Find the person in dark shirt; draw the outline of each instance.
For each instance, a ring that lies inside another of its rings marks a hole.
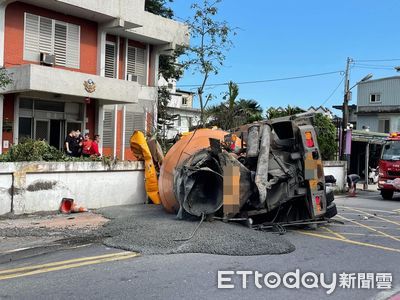
[[[73,150],[74,155],[72,156],[77,157],[81,157],[82,153],[83,141],[84,139],[82,135],[80,130],[78,128],[76,131],[75,129],[76,144],[76,148],[74,152]]]
[[[76,134],[75,130],[71,130],[67,136],[65,140],[65,151],[66,155],[71,156],[75,156],[76,154],[77,143]]]

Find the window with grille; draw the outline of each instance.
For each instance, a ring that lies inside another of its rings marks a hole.
[[[139,130],[143,132],[145,132],[145,114],[136,112],[126,111],[125,118],[125,145],[129,145],[130,143],[130,138],[135,130]]]
[[[127,51],[127,74],[128,78],[133,78],[134,81],[136,81],[141,84],[144,85],[146,84],[146,60],[145,49],[128,46]]]
[[[80,26],[51,19],[35,15],[29,13],[25,13],[24,44],[24,59],[30,61],[40,61],[40,53],[45,53],[55,55],[55,61],[56,65],[72,68],[80,68]]]
[[[36,120],[35,123],[35,136],[34,138],[38,140],[44,140],[49,141],[49,121],[47,120]]]
[[[108,42],[106,43],[105,54],[105,77],[114,78],[116,77],[116,47],[115,43]]]
[[[103,146],[106,147],[112,147],[113,145],[113,141],[114,121],[114,111],[112,110],[105,110],[104,113],[103,133]]]

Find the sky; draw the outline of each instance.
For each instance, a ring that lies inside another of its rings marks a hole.
[[[226,21],[233,27],[238,28],[237,35],[232,37],[234,47],[227,53],[224,65],[217,76],[211,76],[207,83],[242,82],[275,79],[332,72],[345,70],[347,56],[353,58],[355,62],[351,67],[350,82],[351,87],[367,74],[372,73],[374,79],[392,76],[400,76],[393,67],[400,65],[400,25],[399,21],[400,1],[396,0],[275,0],[224,0],[219,6],[218,18]],[[270,82],[254,84],[239,84],[239,98],[257,100],[263,108],[292,105],[304,108],[323,105],[329,108],[342,103],[344,87],[342,72],[332,74],[301,79]],[[178,20],[184,20],[191,15],[190,0],[175,0],[170,5]],[[201,78],[186,70],[184,77],[177,83],[178,87],[187,90],[193,89],[190,85],[200,85]],[[218,97],[210,104],[216,104],[222,100],[221,94],[226,91],[227,87],[217,87],[207,89]],[[354,88],[351,104],[356,104],[356,88]],[[333,110],[336,114],[340,115],[339,111]]]

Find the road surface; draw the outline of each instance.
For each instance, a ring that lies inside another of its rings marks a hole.
[[[241,257],[198,254],[146,255],[109,248],[98,243],[1,264],[0,265],[0,299],[11,299],[55,299],[97,299],[101,298],[122,299],[241,299],[245,297],[251,299],[319,299],[327,297],[328,288],[320,285],[321,273],[325,275],[325,281],[330,284],[335,273],[337,278],[336,287],[328,298],[335,299],[388,299],[391,295],[400,293],[400,197],[391,201],[382,200],[377,192],[364,192],[353,198],[336,198],[339,214],[334,218],[337,222],[321,226],[315,230],[290,230],[285,235],[297,248],[291,254]],[[307,272],[314,272],[318,280],[318,288],[305,288],[312,286],[315,281],[305,281],[302,285],[301,278]],[[283,275],[288,272],[293,272],[291,281],[289,276],[285,282],[296,284],[296,277],[299,273],[299,288],[288,288],[283,283]],[[218,289],[218,271],[233,271],[234,275],[220,274],[220,279],[229,280],[220,282],[222,286],[233,284],[234,288]],[[258,288],[255,282],[255,271],[264,276],[269,273],[267,280],[269,285],[265,284],[262,276]],[[282,281],[278,288],[272,288],[276,278],[270,273],[275,271]],[[250,271],[245,282],[247,288],[243,288],[243,275],[237,275],[237,271]],[[384,287],[391,284],[391,289],[378,289],[377,285]],[[346,288],[339,286],[348,284],[354,287]],[[345,274],[341,281],[340,274]]]

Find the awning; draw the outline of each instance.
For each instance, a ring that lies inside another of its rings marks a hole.
[[[373,132],[362,130],[353,130],[352,133],[352,141],[360,142],[364,142],[372,144],[384,144],[389,136],[389,134],[385,133]]]

